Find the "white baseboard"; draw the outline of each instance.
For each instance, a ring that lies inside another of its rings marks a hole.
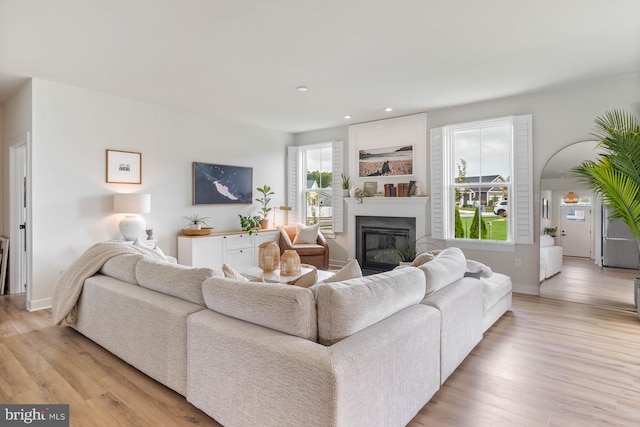
[[[45,298],[47,299],[33,300],[27,300],[26,305],[27,310],[31,312],[32,311],[37,311],[39,310],[51,308],[51,298]]]

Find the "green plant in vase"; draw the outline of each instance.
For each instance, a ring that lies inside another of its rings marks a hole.
[[[244,216],[239,214],[240,221],[241,227],[243,230],[247,231],[250,236],[255,232],[261,228],[261,218],[258,216],[250,216],[252,215]]]
[[[209,217],[200,217],[198,213],[186,216],[183,217],[185,221],[183,224],[183,227],[196,230],[200,230],[203,225],[207,225],[206,221],[210,219]]]
[[[261,204],[260,213],[262,217],[261,222],[261,228],[264,229],[268,228],[268,214],[274,209],[268,206],[271,200],[270,196],[275,194],[267,184],[262,187],[258,187],[256,190],[261,193],[262,193],[262,197],[254,199]]]

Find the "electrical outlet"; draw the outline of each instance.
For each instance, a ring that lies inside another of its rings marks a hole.
[[[520,268],[522,266],[522,262],[521,258],[515,258],[515,266],[516,268]]]

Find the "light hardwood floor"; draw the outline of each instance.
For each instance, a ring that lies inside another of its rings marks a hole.
[[[616,308],[631,310],[635,309],[633,294],[633,279],[638,275],[638,271],[633,269],[598,267],[594,265],[594,261],[587,258],[564,257],[562,271],[541,283],[540,294],[544,297],[574,302],[606,306]]]
[[[515,294],[513,308],[486,333],[484,338],[432,399],[411,422],[409,426],[491,426],[640,426],[640,322],[633,311]],[[71,426],[186,426],[193,425],[214,426],[219,425],[185,401],[183,397],[150,379],[70,328],[52,326],[49,310],[31,313],[24,311],[24,297],[3,295],[0,299],[0,401],[7,403],[69,403],[71,407]]]

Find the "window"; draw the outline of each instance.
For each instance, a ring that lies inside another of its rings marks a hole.
[[[289,223],[301,222],[309,226],[320,222],[320,229],[325,232],[342,232],[342,191],[341,186],[342,160],[342,142],[329,142],[331,143],[316,144],[307,146],[289,147],[289,203],[292,208],[292,213],[289,218]]]
[[[454,125],[431,130],[432,214],[432,237],[460,242],[481,242],[485,248],[487,243],[533,243],[532,191],[531,176],[531,115]]]

